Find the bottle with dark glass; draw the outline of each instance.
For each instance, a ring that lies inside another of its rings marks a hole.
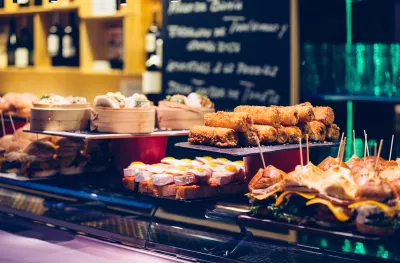
[[[42,4],[42,0],[35,0],[34,4],[36,5],[34,6],[41,6]]]
[[[62,46],[63,30],[60,24],[60,20],[59,15],[58,13],[54,13],[53,18],[53,23],[49,31],[49,32],[47,40],[47,45],[48,53],[51,58],[53,67],[54,66],[59,66],[63,65]]]
[[[62,55],[64,63],[64,65],[69,66],[79,66],[79,33],[76,18],[77,17],[75,12],[71,12],[70,15],[69,21],[69,25],[65,27],[64,32],[64,34],[62,38]]]
[[[30,0],[19,0],[17,1],[20,7],[28,7],[30,2]]]
[[[10,20],[8,36],[7,47],[8,66],[14,66],[15,64],[15,53],[17,46],[17,42],[16,25],[15,20],[16,19],[12,18]]]
[[[142,92],[152,101],[157,101],[161,100],[160,93],[161,95],[162,89],[162,83],[161,64],[160,57],[156,55],[153,55],[145,62],[146,70],[143,74],[142,79]]]
[[[17,42],[17,47],[15,53],[15,66],[22,68],[30,66],[28,65],[33,65],[33,38],[28,27],[27,28],[27,23],[26,20],[23,24],[23,28],[21,30],[20,35]]]
[[[156,12],[153,12],[153,20],[151,26],[150,26],[146,35],[145,43],[146,49],[147,58],[148,60],[151,56],[156,54],[156,42],[159,37],[160,39],[160,31],[156,21]]]
[[[4,8],[4,0],[0,0],[0,8]]]

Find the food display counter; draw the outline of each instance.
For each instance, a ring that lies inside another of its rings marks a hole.
[[[72,110],[85,115],[90,111],[90,126],[96,129],[68,131],[64,126],[72,123],[52,119],[34,120],[28,125],[1,139],[4,157],[0,175],[0,213],[62,230],[118,244],[193,262],[305,262],[311,260],[334,262],[397,260],[400,255],[393,240],[396,236],[373,235],[361,234],[355,219],[360,213],[358,207],[379,207],[389,220],[380,222],[397,222],[397,192],[387,192],[384,183],[373,185],[372,190],[384,189],[385,201],[375,201],[375,195],[363,202],[354,190],[364,185],[355,185],[352,178],[362,174],[354,174],[347,165],[369,169],[389,171],[388,175],[397,175],[398,162],[379,159],[381,149],[367,158],[353,158],[345,164],[343,159],[346,139],[334,121],[334,111],[328,107],[315,107],[309,103],[285,107],[239,106],[232,112],[204,112],[195,107],[189,108],[178,103],[190,99],[179,94],[169,99],[169,107],[184,113],[195,109],[197,121],[206,125],[195,125],[188,130],[160,129],[154,122],[156,108],[141,94],[126,98],[119,93],[97,96],[94,109],[78,104],[84,98],[74,97],[69,100],[57,95],[43,96],[34,108],[38,118],[54,114],[63,119]],[[143,112],[152,113],[142,121],[148,131],[139,133],[130,131]],[[193,102],[205,102],[211,111],[213,104],[206,98],[194,93]],[[72,121],[77,126],[87,125],[87,118]],[[165,121],[165,125],[180,123],[185,124],[184,119]],[[397,231],[387,223],[385,230]],[[99,123],[98,109],[104,114]],[[302,201],[296,204],[296,196],[303,197]],[[176,117],[177,112],[161,116]],[[119,118],[124,116],[122,125],[117,125]],[[390,176],[389,182],[394,185],[397,181]],[[110,130],[98,130],[102,125]],[[35,122],[47,128],[35,126]],[[337,157],[332,157],[332,148]]]

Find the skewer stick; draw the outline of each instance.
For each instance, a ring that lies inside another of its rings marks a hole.
[[[259,139],[257,134],[255,134],[256,139],[258,148],[259,148],[260,153],[262,162],[264,169],[266,169],[266,166],[264,158],[261,147]]]
[[[307,157],[307,164],[311,163],[310,162],[309,155],[309,136],[310,135],[306,134],[306,143]]]
[[[339,147],[337,157],[337,159],[339,159],[342,147],[342,143],[344,138],[344,133],[343,131],[341,138]]]
[[[304,166],[303,163],[302,147],[302,138],[300,138],[299,141],[300,154],[300,158],[301,166],[303,167]]]
[[[342,147],[340,154],[339,165],[340,167],[342,164],[344,155],[345,149],[347,139],[345,136]]]
[[[21,143],[19,139],[19,136],[17,135],[15,127],[12,116],[9,114],[9,116],[12,126],[14,133],[15,138],[16,140],[19,144],[20,146],[21,144]]]
[[[353,143],[354,151],[354,155],[356,155],[356,143],[355,130],[353,130]]]
[[[1,110],[1,117],[2,131],[4,137],[6,134],[6,132],[5,125],[3,112]]]
[[[367,145],[366,152],[367,150],[367,156],[370,156],[368,145],[367,141],[367,137],[368,139],[366,131],[364,129],[364,134],[366,143]]]
[[[394,135],[392,135],[391,144],[389,157],[389,161],[391,161],[392,152],[394,139]]]
[[[368,150],[367,135],[364,129],[364,140],[365,138],[364,147],[364,163],[366,160],[366,158]]]
[[[377,155],[375,166],[375,171],[377,171],[377,169],[379,158],[380,156],[383,143],[383,140],[381,139],[378,152]],[[375,146],[376,148],[376,143]]]

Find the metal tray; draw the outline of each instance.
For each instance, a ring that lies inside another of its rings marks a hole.
[[[75,138],[96,140],[101,139],[122,139],[133,138],[156,137],[179,136],[187,136],[190,132],[187,130],[155,130],[154,132],[147,134],[127,134],[105,133],[94,132],[82,131],[70,132],[62,131],[64,132],[50,131],[39,131],[29,130],[25,129],[24,132],[57,136]]]
[[[176,143],[175,147],[206,152],[210,152],[220,154],[222,154],[239,157],[243,157],[255,155],[260,155],[259,147],[242,147],[224,148],[209,146],[192,144],[188,142]],[[287,144],[283,145],[262,145],[261,149],[263,153],[271,153],[284,151],[291,150],[295,150],[299,148],[299,144]],[[308,144],[310,148],[319,148],[339,146],[339,142],[322,142],[324,143],[316,142],[312,142]],[[305,142],[302,148],[306,148]]]

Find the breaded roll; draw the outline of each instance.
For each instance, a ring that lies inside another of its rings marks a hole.
[[[195,126],[190,129],[188,142],[195,144],[206,145],[225,147],[233,147],[237,146],[238,142],[238,137],[236,132],[232,129],[201,126]]]
[[[281,125],[286,126],[292,126],[297,125],[299,120],[298,109],[295,107],[291,106],[285,107],[276,106],[272,106],[270,107],[275,108],[279,110]]]
[[[315,117],[313,106],[308,102],[306,102],[294,106],[298,111],[299,120],[298,122],[300,123],[304,123],[312,121],[316,118]]]
[[[299,143],[300,138],[302,138],[302,133],[299,127],[295,126],[287,126],[289,127],[284,127],[284,129],[286,132],[288,136],[288,143]]]
[[[332,125],[327,127],[327,136],[326,134],[327,140],[331,141],[338,140],[340,136],[340,129],[336,124],[332,124]]]
[[[257,135],[253,130],[249,130],[246,132],[242,133],[238,133],[239,143],[239,145],[244,146],[257,146]]]
[[[307,133],[309,137],[309,140],[314,141],[321,141],[321,142],[325,141],[326,137],[326,129],[325,125],[321,122],[317,121],[311,121],[313,122],[303,123],[298,126],[302,129],[303,139],[307,139],[306,138]]]
[[[335,117],[333,109],[329,107],[314,107],[315,120],[319,121],[326,125],[327,126],[332,125],[334,122]]]
[[[218,111],[220,112],[206,114],[204,117],[205,123],[206,126],[223,128],[232,129],[238,132],[246,132],[252,128],[253,121],[249,114],[242,112],[228,112]]]
[[[278,128],[277,129],[277,138],[276,142],[280,144],[284,144],[288,142],[288,135],[285,129],[286,128],[282,126]]]
[[[260,141],[260,143],[272,143],[276,141],[278,136],[278,132],[277,131],[274,127],[266,125],[253,125],[253,129],[257,135]]]
[[[244,112],[249,114],[253,119],[254,124],[265,125],[269,125],[275,127],[279,127],[280,125],[280,119],[279,110],[275,108],[260,106],[239,106],[234,109],[234,112]]]

